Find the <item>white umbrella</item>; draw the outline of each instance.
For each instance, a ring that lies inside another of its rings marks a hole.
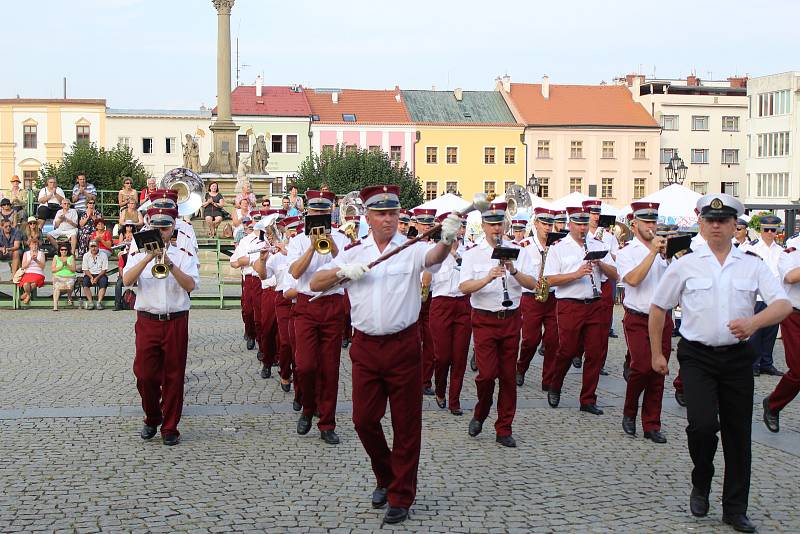
[[[573,192],[552,202],[553,209],[563,210],[567,207],[576,206],[581,206],[583,201],[593,199],[593,197],[590,197],[578,192]]]
[[[437,215],[448,212],[458,211],[463,209],[470,205],[470,202],[458,196],[451,193],[447,193],[432,200],[426,202],[414,208],[415,209],[434,209],[437,211]]]
[[[702,195],[690,189],[678,184],[673,184],[669,186],[640,199],[639,202],[655,202],[659,203],[659,222],[665,224],[676,225],[683,228],[694,226],[697,222],[697,217],[694,212],[697,201]]]

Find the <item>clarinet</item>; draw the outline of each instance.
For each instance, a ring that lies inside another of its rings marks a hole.
[[[601,294],[597,287],[596,282],[593,275],[593,268],[590,277],[592,285],[593,295],[594,298],[597,298],[601,296]],[[584,249],[586,254],[588,254],[588,248],[586,240],[586,238],[584,238],[584,244],[583,242]]]
[[[503,307],[508,308],[512,306],[513,302],[510,298],[508,291],[505,270],[502,278],[503,296],[504,300],[501,303]],[[502,247],[502,236],[498,234],[496,241],[496,247]],[[503,260],[498,260],[501,267],[505,267]]]

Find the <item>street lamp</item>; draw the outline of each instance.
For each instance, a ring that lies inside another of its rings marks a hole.
[[[684,163],[683,159],[679,157],[676,150],[672,157],[667,164],[665,168],[667,176],[667,181],[669,185],[676,184],[683,185],[688,168]]]
[[[527,188],[531,193],[533,195],[538,197],[539,195],[540,185],[538,177],[537,178],[533,172],[527,182]]]

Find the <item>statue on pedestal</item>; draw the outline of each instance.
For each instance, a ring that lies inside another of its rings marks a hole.
[[[189,134],[185,134],[186,143],[182,144],[183,150],[183,167],[191,170],[196,173],[202,172],[202,170],[199,159],[199,145],[195,139]]]
[[[256,140],[250,157],[250,174],[261,175],[267,174],[267,166],[269,158],[269,153],[268,153],[264,135],[259,135]]]
[[[237,174],[237,182],[235,188],[235,192],[238,193],[241,191],[244,184],[251,185],[247,176],[250,172],[251,168],[246,158],[241,158],[238,165]]]

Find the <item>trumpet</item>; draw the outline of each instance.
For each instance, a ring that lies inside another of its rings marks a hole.
[[[592,283],[593,297],[598,299],[601,295],[601,294],[597,287],[593,272],[593,266],[592,271],[590,275],[591,285]],[[585,238],[584,239],[583,245],[586,254],[588,254],[588,247]]]
[[[309,236],[317,236],[317,240],[314,245],[315,251],[318,253],[323,255],[330,254],[332,248],[330,239],[327,237],[324,225],[319,227],[315,227],[310,229]]]

